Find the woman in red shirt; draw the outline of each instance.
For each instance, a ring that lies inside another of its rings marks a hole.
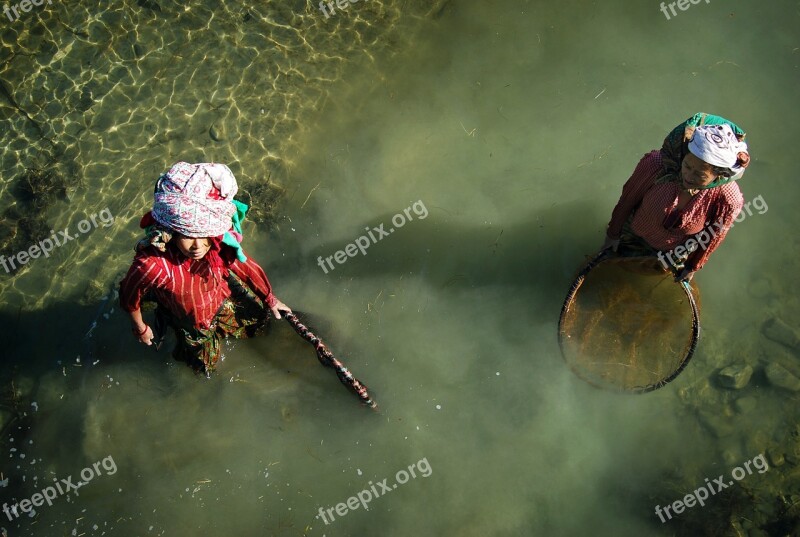
[[[664,268],[675,270],[677,280],[691,280],[695,272],[704,266],[710,255],[721,243],[743,205],[743,197],[735,180],[741,177],[750,160],[744,140],[745,133],[733,123],[721,117],[699,113],[677,127],[667,137],[660,151],[654,150],[644,156],[623,188],[622,195],[612,214],[603,248],[611,247],[622,255],[653,255],[658,257]]]
[[[221,355],[220,339],[226,337],[251,337],[268,319],[269,311],[280,320],[280,311],[291,312],[289,308],[274,296],[269,280],[261,267],[241,250],[241,223],[248,206],[233,199],[239,186],[229,168],[221,164],[191,164],[180,161],[159,178],[155,189],[153,210],[144,216],[140,225],[146,229],[147,236],[137,244],[134,262],[120,285],[120,305],[130,314],[134,336],[142,343],[152,345],[154,337],[153,330],[142,320],[141,300],[147,296],[157,303],[157,327],[171,326],[177,334],[178,343],[173,355],[210,377]]]

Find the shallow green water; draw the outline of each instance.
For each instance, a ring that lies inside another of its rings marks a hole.
[[[10,535],[565,535],[788,535],[794,530],[799,499],[796,393],[770,385],[763,365],[778,358],[791,365],[798,357],[762,335],[763,322],[775,316],[797,326],[796,240],[787,237],[797,219],[791,142],[797,129],[798,8],[796,3],[702,2],[666,21],[657,3],[598,2],[452,1],[432,10],[425,3],[364,0],[326,20],[314,5],[298,2],[234,5],[124,3],[100,9],[84,4],[43,6],[3,26],[1,78],[14,102],[0,98],[4,137],[2,198],[8,229],[62,229],[108,207],[115,223],[97,227],[12,275],[0,274],[3,336],[9,352],[4,385],[24,392],[3,402],[7,417],[18,416],[4,431],[3,502],[13,503],[111,456],[118,470],[94,478],[80,493],[37,508],[36,516],[1,522]],[[694,360],[676,381],[651,395],[620,396],[593,389],[572,376],[560,358],[555,331],[561,302],[578,265],[597,249],[622,185],[642,154],[658,146],[669,129],[698,110],[722,114],[746,128],[754,162],[740,185],[747,201],[761,195],[769,208],[740,222],[695,280],[702,291],[703,337]],[[283,322],[266,338],[232,343],[217,377],[205,382],[168,356],[136,345],[110,290],[130,263],[139,217],[148,209],[153,179],[176,159],[227,161],[256,202],[266,205],[278,189],[285,191],[267,222],[247,227],[245,248],[266,268],[279,298],[310,315],[320,334],[374,393],[381,412],[362,409]],[[654,511],[766,451],[780,464],[746,477],[723,494],[662,524]],[[18,191],[22,174],[39,160],[67,185],[43,208]],[[408,208],[404,225],[341,264],[332,258],[326,273],[318,263],[391,219]],[[720,389],[716,371],[727,365],[747,363],[756,369],[746,389]],[[377,499],[342,516],[335,507],[374,485]],[[31,243],[3,236],[6,257]],[[399,472],[413,466],[418,476],[393,488]]]

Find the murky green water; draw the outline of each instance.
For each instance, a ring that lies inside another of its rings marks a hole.
[[[793,535],[800,516],[800,462],[795,391],[775,386],[772,362],[797,372],[798,353],[762,335],[764,322],[777,317],[796,330],[797,294],[793,163],[800,37],[797,2],[703,1],[667,20],[656,2],[438,2],[363,0],[327,19],[312,2],[178,3],[141,1],[96,7],[85,2],[36,6],[15,21],[3,18],[0,77],[2,253],[8,257],[59,230],[70,229],[77,238],[10,273],[0,270],[5,367],[0,502],[13,504],[100,462],[90,483],[19,518],[0,514],[7,535],[466,535],[738,535]],[[578,265],[597,249],[622,185],[642,154],[658,146],[669,129],[698,110],[722,114],[746,128],[754,162],[740,185],[747,201],[761,196],[769,210],[753,212],[736,227],[695,280],[702,290],[702,338],[695,358],[679,379],[651,395],[619,396],[584,386],[563,364],[555,338],[559,307]],[[245,247],[266,269],[280,299],[309,314],[320,334],[375,394],[381,412],[363,409],[284,322],[267,337],[230,344],[218,376],[206,382],[162,353],[136,345],[111,290],[127,268],[155,177],[176,160],[228,162],[259,211],[247,229]],[[769,466],[663,523],[654,512],[764,452]],[[721,388],[717,371],[729,364],[751,365],[756,372],[741,391]],[[397,228],[340,264],[335,253],[382,225]],[[338,506],[370,490],[369,509]],[[114,224],[88,224],[107,207]]]

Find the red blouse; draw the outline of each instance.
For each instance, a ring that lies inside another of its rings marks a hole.
[[[656,179],[663,175],[661,156],[658,149],[644,155],[623,188],[622,195],[613,212],[607,233],[610,238],[619,238],[624,223],[632,213],[631,227],[634,233],[643,239],[652,247],[662,251],[671,251],[705,229],[712,236],[705,249],[698,248],[690,254],[685,265],[688,270],[698,270],[703,267],[711,254],[722,242],[729,228],[743,207],[744,200],[737,183],[731,182],[717,187],[698,191],[681,211],[677,209],[678,197],[681,191],[681,186],[673,182],[655,183]]]
[[[191,319],[195,327],[208,329],[224,300],[232,294],[226,279],[228,270],[234,273],[262,300],[271,308],[278,301],[272,293],[271,286],[263,269],[250,258],[243,263],[235,259],[232,264],[209,271],[209,264],[205,259],[191,260],[169,245],[164,253],[154,248],[148,248],[136,256],[127,274],[120,284],[120,306],[127,312],[139,310],[142,297],[148,290],[152,291],[157,301],[179,319]]]

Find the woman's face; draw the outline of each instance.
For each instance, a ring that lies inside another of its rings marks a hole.
[[[708,164],[691,153],[687,153],[683,160],[680,174],[682,183],[685,189],[699,189],[705,187],[716,179],[712,165]]]
[[[180,234],[176,234],[174,239],[179,250],[188,258],[196,260],[202,259],[210,249],[210,241],[206,238],[196,238],[186,237]]]

